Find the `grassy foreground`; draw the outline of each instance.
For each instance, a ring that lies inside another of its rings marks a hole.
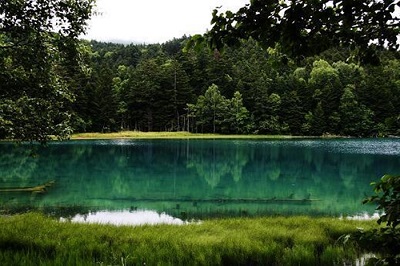
[[[32,213],[0,218],[0,261],[2,265],[326,265],[343,264],[343,261],[354,261],[360,254],[355,246],[342,246],[337,240],[341,235],[356,231],[357,227],[371,228],[376,226],[376,221],[344,221],[333,218],[284,217],[262,218],[243,218],[212,220],[181,226],[172,225],[140,226],[135,227],[88,224],[76,224],[68,222],[60,222],[39,214]]]
[[[296,138],[292,136],[280,135],[232,135],[212,134],[192,133],[181,131],[183,132],[151,132],[129,131],[121,131],[123,132],[103,133],[77,133],[72,135],[70,139],[110,139],[125,138],[148,139],[184,139],[188,138],[193,139],[257,139]]]

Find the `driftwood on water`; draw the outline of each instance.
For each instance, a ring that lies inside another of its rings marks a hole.
[[[47,190],[47,188],[52,186],[55,182],[56,181],[49,181],[44,184],[32,187],[25,187],[7,188],[0,188],[0,193],[3,192],[23,192],[40,193],[45,193]]]
[[[156,202],[160,201],[165,202],[182,202],[205,203],[217,203],[221,204],[228,203],[301,203],[310,203],[318,201],[322,201],[320,199],[316,199],[306,198],[302,199],[284,198],[279,198],[274,197],[270,198],[225,198],[203,199],[177,199],[173,198],[167,199],[158,199],[154,198],[154,199],[147,198],[143,199],[137,198],[114,198],[117,200],[141,201],[148,202]]]

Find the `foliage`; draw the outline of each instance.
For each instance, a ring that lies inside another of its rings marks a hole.
[[[236,134],[245,134],[249,132],[250,132],[252,125],[250,121],[250,117],[249,112],[246,107],[244,107],[243,103],[243,99],[241,93],[238,91],[236,91],[233,97],[230,102],[230,117],[228,120],[229,125],[230,123],[231,132],[235,133]]]
[[[210,133],[214,132],[230,134],[255,133],[264,134],[320,135],[325,133],[352,136],[397,135],[400,129],[398,114],[400,91],[398,85],[399,76],[396,70],[388,67],[398,65],[397,53],[388,53],[386,57],[381,58],[382,66],[374,66],[342,61],[350,56],[349,51],[345,49],[326,50],[322,56],[305,58],[306,65],[299,64],[284,57],[275,49],[264,49],[253,40],[242,41],[239,47],[233,49],[227,48],[225,53],[211,53],[206,49],[184,53],[175,47],[183,47],[188,39],[183,38],[160,45],[122,45],[91,42],[91,49],[88,53],[91,61],[90,77],[80,86],[73,109],[77,118],[74,130],[80,132],[132,130],[149,131],[184,131]],[[213,106],[210,91],[205,98],[206,91],[214,84],[219,89]]]
[[[377,210],[380,210],[384,212],[378,221],[378,224],[386,223],[386,226],[392,228],[393,230],[398,229],[398,225],[400,225],[400,176],[384,175],[378,183],[372,183],[374,186],[374,190],[378,195],[373,196],[366,199],[363,203],[375,203],[378,205]]]
[[[194,42],[207,42],[213,48],[221,49],[226,45],[230,46],[239,44],[240,40],[251,37],[266,47],[280,47],[284,53],[297,58],[318,54],[332,47],[344,46],[358,49],[362,57],[372,60],[375,48],[386,48],[397,50],[399,46],[397,39],[399,32],[399,18],[395,11],[400,4],[398,0],[384,1],[375,0],[361,1],[330,0],[318,1],[307,1],[253,0],[235,13],[228,11],[220,14],[217,8],[213,11],[212,28],[205,36],[195,36]]]
[[[388,135],[398,132],[398,116],[395,111],[399,104],[394,101],[385,101],[391,94],[398,95],[398,78],[393,78],[396,73],[391,73],[389,78],[396,81],[390,85],[385,79],[388,73],[382,69],[387,51],[393,51],[398,58],[399,44],[397,40],[400,32],[400,18],[396,11],[400,5],[399,0],[383,1],[376,0],[360,1],[329,0],[319,1],[285,1],[273,0],[267,1],[253,0],[235,13],[228,11],[220,13],[218,8],[213,11],[212,29],[204,35],[195,35],[186,44],[186,50],[194,46],[197,52],[202,50],[205,43],[210,49],[225,50],[227,54],[231,55],[229,47],[241,48],[247,47],[245,63],[237,62],[239,77],[238,86],[244,96],[244,101],[254,119],[256,132],[266,133],[287,132],[294,134],[343,134],[355,136]],[[275,93],[294,106],[286,111],[283,107],[278,116],[272,114],[263,106],[268,106],[268,98],[271,93]],[[294,58],[298,67],[290,78],[291,66],[294,62],[289,58]],[[257,62],[249,55],[249,44],[253,44],[251,56],[258,52]],[[254,47],[263,46],[267,52],[261,53]],[[353,95],[347,90],[348,86],[352,87]],[[288,97],[290,91],[293,101]],[[240,73],[246,71],[251,75]],[[303,76],[296,76],[301,72]]]
[[[234,97],[230,100],[222,96],[217,85],[213,84],[207,90],[204,95],[200,95],[196,104],[189,104],[188,107],[191,116],[195,118],[196,124],[196,128],[199,127],[201,132],[224,133],[245,133],[249,132],[251,126],[249,122],[250,119],[248,110],[243,106],[242,95],[238,91],[234,93]]]
[[[356,226],[373,227],[373,222],[342,221],[335,218],[281,217],[245,219],[245,218],[211,220],[179,226],[174,225],[140,226],[135,227],[92,224],[76,224],[69,222],[60,222],[41,215],[31,213],[27,214],[0,218],[0,257],[4,265],[37,265],[39,261],[41,265],[91,265],[95,264],[116,265],[137,265],[141,264],[154,265],[162,263],[164,265],[237,265],[258,264],[281,265],[336,265],[357,259],[357,249],[353,246],[345,249],[336,244],[336,238],[342,234],[353,232]]]
[[[384,175],[379,182],[373,184],[376,195],[370,197],[364,200],[364,203],[373,203],[377,204],[377,210],[383,212],[378,220],[378,224],[383,225],[380,229],[366,230],[367,231],[362,230],[352,235],[352,238],[363,247],[378,253],[380,255],[380,259],[376,262],[383,264],[396,265],[400,263],[400,181],[400,176]]]
[[[357,101],[353,92],[354,86],[348,85],[345,90],[341,98],[339,109],[341,125],[342,128],[341,133],[342,135],[361,136],[366,136],[370,135],[373,127],[372,122],[373,112],[365,106]]]
[[[2,1],[0,8],[0,130],[2,136],[25,141],[33,141],[46,142],[51,134],[65,139],[71,131],[69,105],[74,100],[74,88],[80,73],[84,72],[85,68],[81,63],[81,52],[82,46],[77,37],[85,31],[86,21],[91,17],[93,0],[64,1],[60,0],[44,1],[45,0],[29,1],[11,0],[13,1]]]

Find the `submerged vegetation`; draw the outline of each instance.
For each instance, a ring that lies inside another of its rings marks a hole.
[[[0,193],[3,192],[19,192],[38,193],[45,193],[48,187],[50,187],[56,182],[54,181],[50,181],[44,184],[31,187],[21,187],[5,188],[1,187],[0,189]]]
[[[9,216],[0,218],[0,259],[3,265],[130,265],[241,265],[252,264],[275,265],[332,265],[355,261],[364,251],[358,249],[356,245],[343,246],[338,240],[342,235],[354,232],[361,226],[367,230],[377,228],[376,221],[360,221],[340,220],[335,218],[279,217],[219,219],[181,226],[171,225],[141,226],[135,227],[92,224],[77,224],[69,222],[63,222],[35,213],[22,214],[24,215]]]

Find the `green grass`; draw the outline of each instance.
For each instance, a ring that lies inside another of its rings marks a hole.
[[[185,138],[194,139],[261,139],[292,138],[296,138],[292,136],[280,135],[232,135],[214,134],[210,134],[192,133],[181,131],[183,132],[151,132],[129,131],[121,131],[123,132],[105,133],[77,133],[72,135],[70,139],[111,139],[124,138],[147,139],[187,139]]]
[[[144,265],[213,265],[332,265],[354,260],[359,254],[356,247],[339,245],[337,240],[341,235],[356,231],[357,226],[369,229],[376,226],[376,222],[344,221],[333,218],[283,217],[261,218],[241,218],[208,220],[201,223],[182,226],[168,225],[146,226],[120,226],[88,224],[78,224],[58,221],[35,213],[0,217],[0,260],[2,265]]]

